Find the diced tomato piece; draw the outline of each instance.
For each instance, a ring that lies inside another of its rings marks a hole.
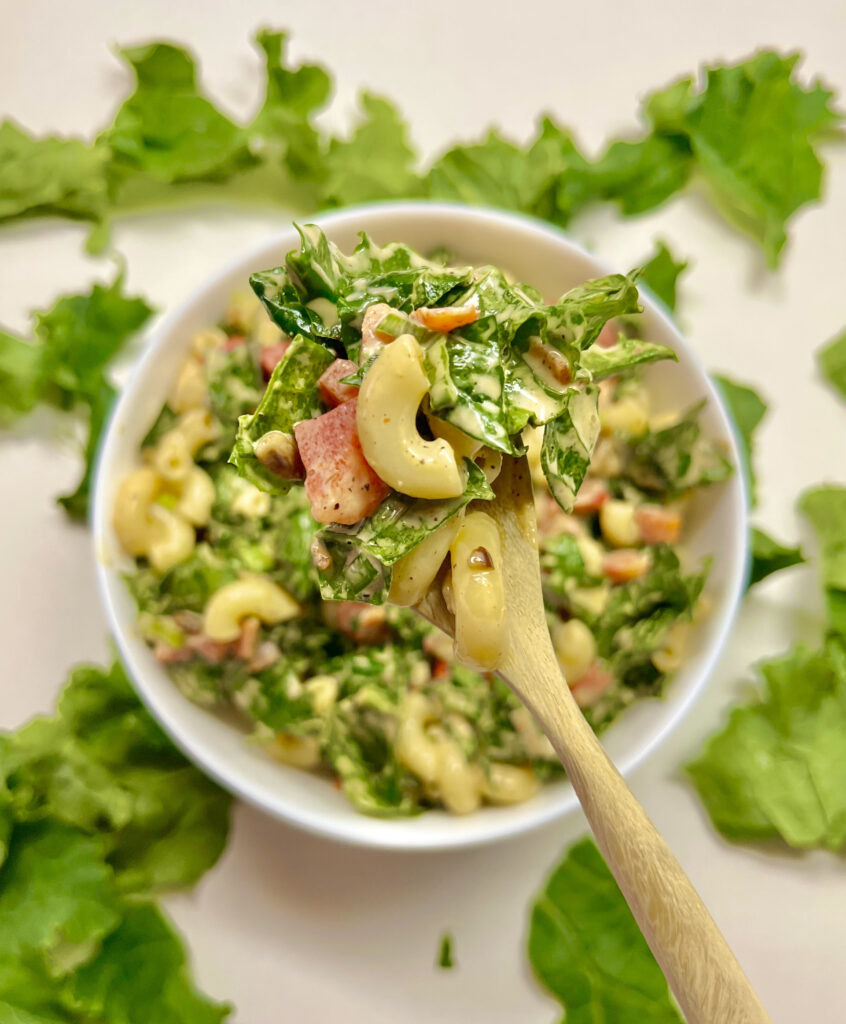
[[[341,383],[344,378],[350,376],[356,372],[358,368],[352,361],[338,358],[334,360],[324,372],[318,382],[318,386],[321,398],[325,404],[334,407],[357,397],[359,389],[357,386]]]
[[[676,543],[680,537],[682,522],[681,514],[676,510],[650,504],[645,504],[637,508],[635,512],[636,522],[643,542],[650,545]]]
[[[612,673],[603,668],[599,662],[595,661],[570,687],[573,697],[580,708],[585,708],[593,705],[599,698],[614,682],[614,677]]]
[[[411,315],[411,319],[430,330],[446,333],[461,327],[474,323],[479,317],[479,310],[474,305],[434,308],[422,307],[414,311]]]
[[[609,321],[602,328],[596,340],[595,344],[603,348],[610,348],[617,344],[619,333],[619,326],[613,321]]]
[[[387,640],[389,631],[384,607],[353,601],[343,601],[339,602],[326,602],[323,606],[324,617],[328,624],[360,644],[373,644],[382,643]]]
[[[610,496],[610,492],[605,484],[596,479],[588,478],[582,484],[574,502],[574,512],[578,515],[588,515],[599,511]]]
[[[351,525],[374,512],[390,492],[390,488],[378,476],[364,458],[356,426],[357,398],[344,403],[314,419],[302,421],[294,426],[295,437],[306,473],[305,490],[312,507],[312,514],[318,522]]]
[[[437,659],[434,663],[432,674],[432,678],[436,680],[441,680],[447,678],[450,673],[450,666],[445,660]]]
[[[260,359],[260,364],[263,376],[268,381],[276,366],[282,359],[291,343],[288,339],[266,346],[261,350]]]
[[[244,344],[246,340],[245,336],[239,335],[229,335],[223,345],[223,349],[228,352],[230,352]]]
[[[608,553],[604,556],[602,566],[603,572],[613,584],[627,583],[644,575],[648,572],[651,566],[651,557],[649,552],[630,548],[622,548]]]

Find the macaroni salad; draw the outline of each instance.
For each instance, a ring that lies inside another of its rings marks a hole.
[[[136,564],[126,577],[139,609],[139,629],[184,695],[211,710],[237,712],[258,742],[283,763],[329,775],[361,812],[397,816],[439,805],[456,813],[529,799],[542,782],[562,772],[553,751],[525,708],[492,672],[502,643],[501,545],[496,523],[484,510],[503,455],[528,451],[536,490],[544,594],[555,648],[573,694],[594,728],[603,729],[630,701],[658,693],[682,660],[686,630],[698,606],[707,567],[684,570],[680,556],[686,496],[732,472],[724,456],[699,433],[696,409],[656,424],[638,366],[673,353],[632,336],[638,297],[632,277],[613,276],[584,284],[551,306],[495,269],[448,268],[396,243],[379,249],[365,237],[353,256],[342,255],[311,225],[283,268],[253,275],[251,283],[274,321],[247,294],[234,299],[221,324],[198,335],[140,452],[139,467],[120,484],[113,517],[117,536]],[[436,580],[456,614],[456,645],[409,610]]]

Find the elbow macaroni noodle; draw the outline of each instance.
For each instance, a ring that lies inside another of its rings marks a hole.
[[[440,437],[430,442],[421,436],[416,425],[416,416],[422,400],[429,390],[429,382],[424,369],[422,348],[412,335],[402,335],[381,352],[363,380],[358,397],[357,416],[358,435],[365,458],[382,480],[394,489],[412,497],[435,499],[457,497],[465,491],[465,473],[449,443]]]
[[[455,631],[456,651],[458,658],[472,666],[488,669],[496,666],[503,656],[505,641],[505,596],[504,591],[502,546],[497,523],[486,513],[474,510],[463,518],[450,549],[452,572],[452,596],[455,608]]]
[[[203,626],[205,634],[213,641],[229,642],[239,638],[242,620],[254,616],[266,624],[274,624],[296,617],[300,611],[298,603],[284,589],[267,577],[257,574],[245,574],[241,579],[224,585],[212,595],[205,607],[203,615]]]

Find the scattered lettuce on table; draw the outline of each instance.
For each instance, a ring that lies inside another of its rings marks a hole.
[[[40,401],[65,411],[76,410],[87,413],[87,429],[84,447],[85,467],[82,479],[74,492],[58,499],[72,517],[82,519],[86,517],[92,472],[101,434],[116,394],[108,376],[109,365],[130,338],[146,323],[153,311],[143,298],[125,295],[123,274],[119,273],[110,285],[94,284],[89,293],[61,296],[51,308],[34,314],[34,339],[28,342],[0,330],[0,424],[6,424],[31,411]]]
[[[151,1020],[211,1024],[222,1021],[230,1010],[196,992],[188,972],[182,942],[150,897],[156,891],[193,885],[216,861],[227,839],[230,798],[180,756],[136,698],[119,663],[107,670],[85,665],[73,671],[53,716],[36,718],[15,732],[0,733],[0,1020],[44,1024],[84,1024],[96,1020],[143,1024]]]
[[[846,488],[829,486],[804,492],[798,506],[814,527],[819,538],[821,574],[827,603],[827,637],[817,651],[798,644],[783,655],[763,662],[757,667],[763,684],[750,701],[733,710],[725,727],[708,740],[701,754],[686,767],[716,828],[732,841],[780,839],[794,848],[824,847],[838,852],[846,846]]]
[[[817,356],[820,369],[824,377],[839,393],[841,397],[846,398],[846,329],[832,339],[818,352]]]
[[[585,839],[569,847],[532,906],[528,948],[529,961],[537,979],[562,1006],[567,1024],[631,1024],[648,1021],[652,1024],[683,1024],[683,1019],[672,998],[666,982],[615,881],[592,840]]]

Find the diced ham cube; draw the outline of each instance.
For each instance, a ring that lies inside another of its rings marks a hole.
[[[595,661],[570,687],[573,696],[580,709],[592,706],[599,698],[614,682],[614,675],[602,667],[600,663]]]
[[[377,475],[364,458],[356,426],[357,399],[353,399],[313,419],[300,422],[294,426],[295,437],[306,473],[305,490],[312,507],[312,514],[318,522],[351,525],[374,512],[391,490]]]
[[[159,662],[165,664],[174,664],[189,661],[194,657],[194,652],[186,645],[177,647],[163,641],[156,642],[154,650],[154,655]]]
[[[573,510],[578,515],[589,515],[599,511],[610,496],[610,492],[605,484],[596,479],[588,478],[583,482],[575,499]]]
[[[263,376],[267,380],[269,380],[276,366],[281,360],[291,343],[288,339],[266,346],[261,350],[260,359],[260,364]]]
[[[217,664],[229,657],[233,652],[233,643],[212,640],[204,634],[195,634],[188,637],[186,641],[186,646],[210,664]]]
[[[436,308],[420,307],[411,314],[412,320],[430,330],[446,333],[464,326],[474,323],[479,317],[479,309],[472,305]]]
[[[222,346],[225,351],[230,352],[244,344],[246,340],[245,336],[241,335],[229,335],[226,339]]]
[[[339,602],[326,602],[323,606],[324,617],[328,624],[360,644],[372,644],[383,643],[387,640],[389,632],[385,607],[352,601],[341,601]]]
[[[331,407],[335,407],[358,396],[359,387],[342,383],[343,378],[348,377],[355,373],[358,368],[355,363],[349,360],[339,358],[334,360],[324,372],[318,382],[320,396],[324,403]]]
[[[676,510],[650,504],[646,504],[638,507],[635,512],[635,519],[643,542],[650,545],[665,544],[672,544],[677,542],[680,535],[682,523],[681,514]]]
[[[608,553],[603,557],[602,568],[603,572],[613,584],[627,583],[644,575],[648,572],[651,566],[651,557],[649,552],[630,548],[622,548]]]

